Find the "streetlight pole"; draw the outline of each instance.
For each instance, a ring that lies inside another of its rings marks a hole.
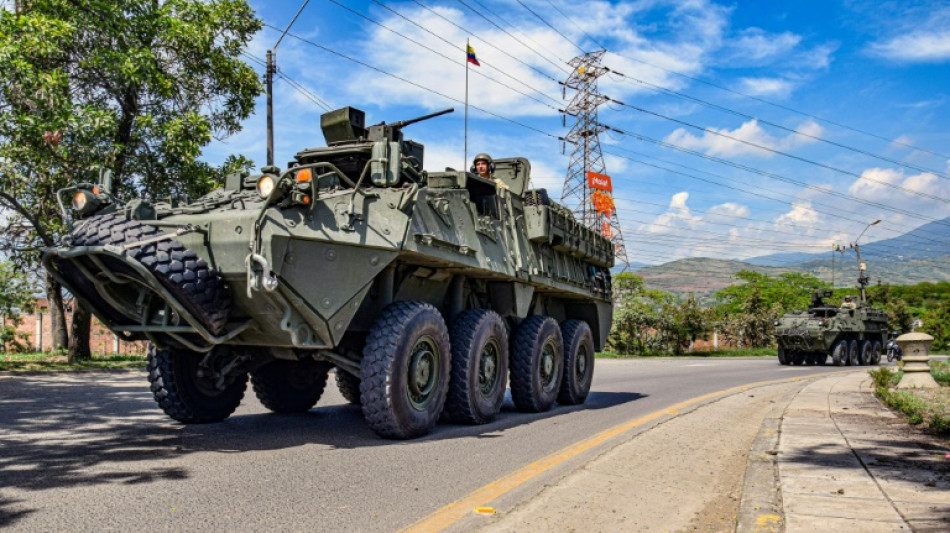
[[[879,224],[882,219],[877,219],[867,225],[851,246],[855,251],[859,269],[859,274],[858,281],[860,288],[861,303],[866,306],[866,286],[868,283],[869,279],[866,274],[866,265],[861,260],[860,251],[858,241],[871,226]]]
[[[277,48],[282,40],[310,0],[305,0],[293,18],[282,33],[272,49],[268,50],[266,56],[265,81],[267,96],[267,116],[266,120],[267,130],[267,166],[274,166],[273,117],[273,76],[277,73],[276,60],[276,54]]]

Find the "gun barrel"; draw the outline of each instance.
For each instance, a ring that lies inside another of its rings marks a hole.
[[[391,127],[396,128],[400,128],[419,122],[440,116],[446,114],[454,112],[454,108],[449,108],[443,110],[422,116],[407,120],[399,121],[392,124],[391,123]]]

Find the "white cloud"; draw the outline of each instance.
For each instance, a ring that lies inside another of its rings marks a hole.
[[[820,218],[819,213],[813,209],[810,203],[793,203],[790,210],[778,216],[775,220],[775,225],[812,225],[817,223]]]
[[[772,157],[773,153],[753,145],[758,145],[772,150],[787,151],[816,141],[804,136],[791,133],[784,137],[773,137],[759,125],[757,120],[753,119],[744,123],[738,128],[734,130],[710,128],[698,137],[681,128],[668,135],[665,141],[686,148],[702,150],[711,155],[727,157],[747,155],[763,157]],[[807,135],[818,136],[822,131],[822,127],[810,119],[800,124],[796,131]]]
[[[871,54],[891,60],[913,62],[941,62],[950,60],[950,30],[929,31],[923,30],[901,35],[882,42],[872,43],[869,48]]]
[[[724,54],[720,61],[724,64],[732,67],[739,66],[765,65],[792,52],[802,42],[802,37],[790,32],[776,33],[769,33],[759,28],[748,28],[741,31],[738,37],[728,43],[724,50]]]
[[[751,96],[778,96],[783,97],[789,95],[798,85],[789,80],[782,78],[767,77],[751,78],[745,77],[739,79],[740,87],[740,91]]]

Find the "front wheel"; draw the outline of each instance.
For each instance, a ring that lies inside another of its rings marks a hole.
[[[347,402],[354,405],[360,405],[360,378],[341,369],[337,368],[335,372],[335,380],[339,391]]]
[[[842,366],[848,364],[848,344],[846,340],[840,340],[834,344],[832,351],[832,363],[836,366]]]
[[[590,391],[594,367],[594,346],[591,329],[586,322],[579,320],[569,320],[560,325],[564,344],[564,369],[560,388],[557,398],[558,403],[565,405],[576,405],[583,404]]]
[[[147,359],[148,378],[154,399],[168,416],[183,423],[208,423],[221,421],[231,415],[241,402],[246,388],[248,377],[246,371],[222,375],[220,371],[225,370],[234,357],[228,347],[220,346],[205,354],[182,349],[159,349],[150,344]]]
[[[534,315],[527,318],[519,325],[512,341],[511,354],[511,394],[516,407],[523,412],[544,412],[551,408],[558,395],[563,369],[563,338],[557,322],[551,317]]]
[[[871,350],[871,354],[870,365],[879,365],[881,359],[882,349],[882,343],[879,341],[875,341],[872,346]]]
[[[324,391],[331,366],[329,363],[307,358],[299,361],[275,360],[251,372],[252,387],[259,401],[268,409],[276,413],[300,413],[308,411],[318,402]]]
[[[788,365],[789,363],[788,357],[785,349],[780,346],[777,350],[777,354],[778,360],[781,365]]]
[[[450,344],[447,328],[439,311],[431,305],[419,302],[403,301],[391,304],[380,313],[367,338],[361,365],[360,397],[364,416],[369,426],[383,438],[408,439],[425,435],[434,427],[443,409],[448,388],[450,360]]]

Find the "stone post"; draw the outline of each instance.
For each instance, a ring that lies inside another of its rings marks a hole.
[[[42,310],[37,309],[35,316],[36,316],[35,327],[36,334],[35,335],[35,352],[43,352],[43,315]]]
[[[718,330],[714,330],[713,341],[713,347],[714,351],[718,351],[719,349],[719,341]]]
[[[916,388],[937,388],[938,385],[930,373],[929,357],[928,353],[934,337],[921,332],[913,332],[899,336],[896,340],[903,353],[903,375],[901,380],[895,387],[899,389]]]

